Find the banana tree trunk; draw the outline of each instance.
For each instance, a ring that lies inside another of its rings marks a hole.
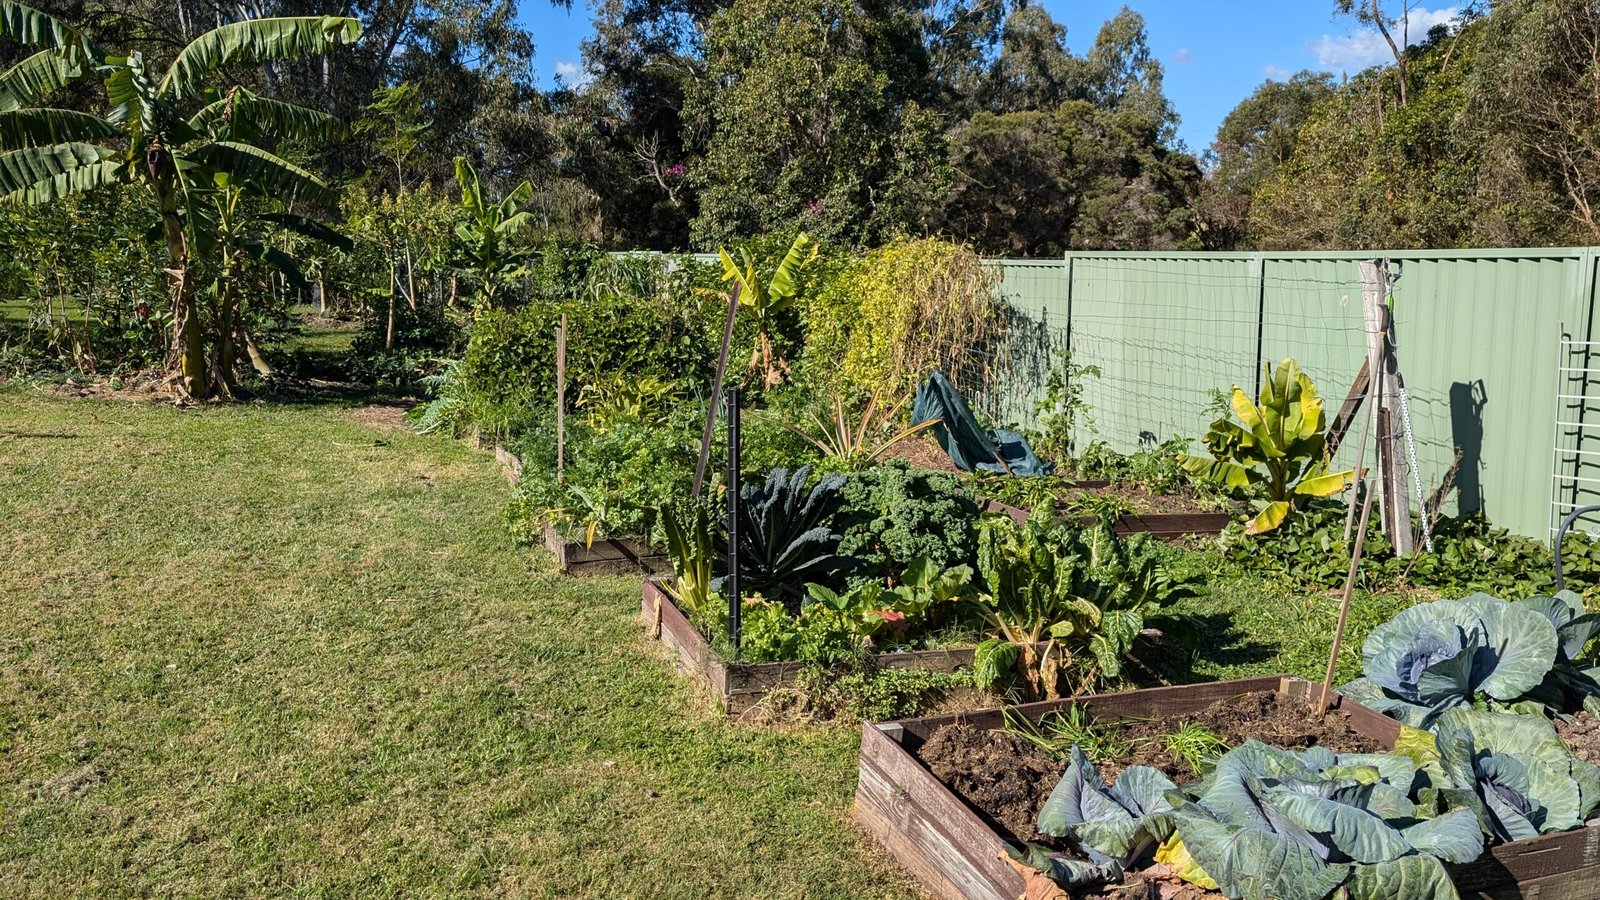
[[[155,145],[147,152],[146,161],[154,186],[169,255],[166,271],[172,296],[174,323],[174,351],[177,355],[179,388],[182,395],[194,399],[204,399],[210,395],[210,381],[207,375],[203,336],[199,314],[194,303],[194,293],[189,277],[189,246],[178,212],[177,175],[171,154],[163,146]]]

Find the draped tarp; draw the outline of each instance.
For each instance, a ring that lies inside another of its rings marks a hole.
[[[1008,429],[983,429],[965,400],[942,372],[935,371],[919,389],[915,399],[912,417],[913,425],[937,419],[930,431],[955,464],[964,471],[979,470],[998,473],[1005,472],[1020,476],[1046,475],[1053,472],[1054,464],[1041,462],[1022,435]]]

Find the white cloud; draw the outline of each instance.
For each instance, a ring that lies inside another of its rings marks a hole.
[[[1266,78],[1273,81],[1287,82],[1293,76],[1289,69],[1275,64],[1268,64],[1262,67],[1262,71]]]
[[[1363,28],[1354,34],[1336,37],[1325,33],[1307,47],[1316,56],[1319,67],[1348,72],[1358,71],[1374,65],[1392,62],[1393,56],[1383,37],[1375,29]],[[1423,40],[1434,26],[1451,22],[1460,16],[1460,9],[1454,6],[1433,10],[1419,7],[1410,11],[1406,21],[1393,27],[1390,32],[1398,43],[1404,30],[1407,44],[1416,44]]]
[[[1171,62],[1176,65],[1184,65],[1193,63],[1195,60],[1193,55],[1188,48],[1181,48],[1171,57]]]
[[[562,60],[556,62],[554,66],[554,76],[569,87],[580,88],[592,81],[592,75],[579,64],[570,61]]]

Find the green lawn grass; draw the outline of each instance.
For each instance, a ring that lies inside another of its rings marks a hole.
[[[497,519],[506,488],[492,457],[458,443],[360,424],[340,407],[239,405],[187,411],[156,405],[57,399],[17,388],[0,393],[0,764],[0,897],[914,896],[912,886],[846,819],[854,785],[856,727],[763,729],[726,722],[710,710],[639,635],[636,579],[560,580],[543,553],[511,546]]]
[[[185,411],[158,404],[59,399],[29,388],[0,389],[0,774],[0,896],[572,897],[915,897],[915,889],[848,821],[859,735],[856,726],[768,728],[724,721],[640,634],[636,578],[562,580],[543,551],[512,546],[498,519],[508,488],[491,456],[450,440],[419,437],[372,413],[331,405],[240,404]],[[1204,627],[1199,636],[1172,640],[1162,670],[1176,682],[1286,672],[1321,678],[1338,599],[1255,578],[1226,578],[1180,608]],[[1413,597],[1358,594],[1340,680],[1355,675],[1364,634]]]

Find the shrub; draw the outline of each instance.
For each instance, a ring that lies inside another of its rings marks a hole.
[[[697,268],[683,265],[664,281],[657,296],[641,297],[595,281],[581,300],[535,300],[515,310],[486,312],[474,325],[461,368],[468,418],[484,431],[505,435],[521,433],[545,410],[553,409],[557,330],[562,313],[568,316],[568,404],[576,403],[584,385],[631,374],[696,385],[708,383],[715,360],[719,319],[712,305],[690,288]]]
[[[893,396],[911,389],[919,379],[940,368],[967,391],[987,386],[987,373],[974,364],[981,350],[1004,336],[1003,304],[996,293],[998,275],[969,248],[931,239],[901,239],[835,267],[804,305],[807,346],[801,362],[805,377],[819,382],[840,379],[866,393],[881,389]]]

